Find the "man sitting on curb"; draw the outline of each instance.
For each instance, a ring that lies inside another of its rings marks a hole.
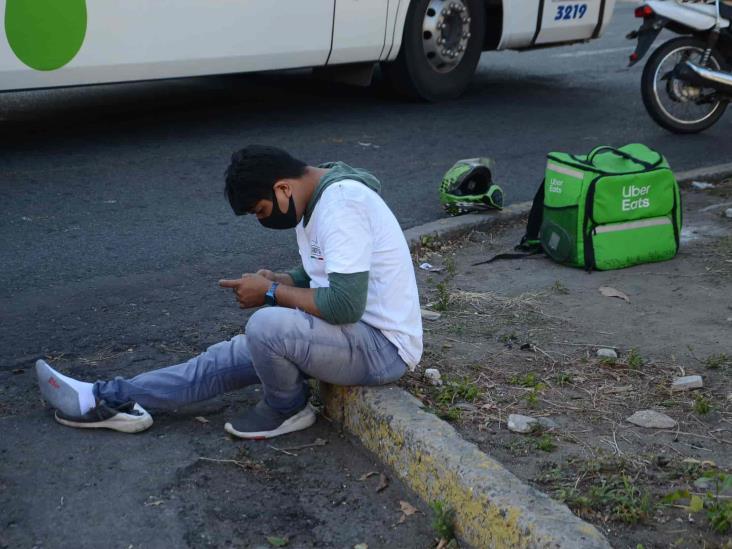
[[[125,432],[139,432],[152,425],[152,418],[143,407],[172,409],[261,382],[264,396],[260,402],[224,425],[227,432],[242,438],[267,438],[310,427],[316,417],[308,402],[308,377],[339,385],[379,385],[395,381],[418,363],[422,352],[422,327],[415,275],[408,247],[396,218],[379,195],[380,183],[373,175],[338,162],[313,168],[277,148],[252,145],[234,153],[226,175],[226,195],[235,215],[253,213],[264,227],[275,229],[295,228],[302,265],[289,273],[276,273],[266,270],[218,283],[223,287],[232,289],[242,309],[270,305],[254,313],[247,323],[246,333],[209,347],[205,352],[187,362],[125,378],[87,383],[64,376],[40,359],[35,365],[42,396],[56,410],[55,417],[61,424],[81,428],[108,428]]]

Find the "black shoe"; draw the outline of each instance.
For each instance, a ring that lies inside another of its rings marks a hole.
[[[147,429],[153,424],[153,420],[149,413],[138,404],[132,401],[117,407],[110,407],[103,400],[94,408],[81,416],[69,416],[57,410],[55,414],[55,420],[64,425],[77,428],[105,428],[127,433],[136,433]]]
[[[316,422],[315,412],[308,403],[301,409],[290,414],[283,414],[273,409],[262,400],[255,406],[249,409],[245,413],[225,424],[225,430],[229,433],[240,438],[249,439],[265,439],[308,428]]]

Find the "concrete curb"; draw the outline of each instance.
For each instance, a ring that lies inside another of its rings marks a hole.
[[[423,237],[432,237],[443,240],[455,238],[474,230],[507,221],[511,221],[520,216],[527,215],[531,207],[531,202],[522,202],[507,207],[502,210],[482,213],[475,213],[454,217],[444,218],[405,230],[404,234],[409,246],[410,250],[418,250],[421,246]]]
[[[423,410],[421,402],[398,387],[337,387],[323,384],[320,392],[330,417],[358,436],[362,443],[388,466],[426,502],[441,500],[455,511],[456,532],[462,540],[477,548],[499,547],[514,548],[530,547],[553,548],[610,548],[609,543],[594,527],[572,514],[568,508],[522,482],[499,463],[462,438],[452,426]]]
[[[321,383],[321,394],[327,415],[361,440],[364,445],[389,467],[426,502],[441,500],[455,511],[456,534],[464,541],[475,547],[609,548],[610,544],[595,527],[575,516],[568,508],[523,482],[473,444],[463,439],[452,426],[424,410],[421,402],[398,387],[339,387]],[[487,228],[528,214],[532,203],[524,202],[507,207],[503,211],[446,218],[408,229],[404,233],[411,250],[419,249],[425,236],[444,240],[456,238],[473,230]],[[702,179],[716,179],[732,175],[732,163],[676,173],[680,184]]]
[[[723,179],[732,176],[732,163],[726,163],[676,173],[677,181],[681,184],[692,183],[690,182],[698,180]]]

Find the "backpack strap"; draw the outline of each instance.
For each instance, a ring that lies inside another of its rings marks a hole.
[[[544,196],[545,180],[542,180],[533,200],[528,219],[526,231],[520,242],[515,249],[522,251],[532,251],[541,247],[539,239],[539,234],[543,218]]]
[[[484,265],[497,260],[512,259],[523,259],[543,252],[539,239],[539,232],[542,224],[544,200],[544,181],[543,179],[534,197],[527,224],[526,232],[519,243],[514,249],[518,252],[524,253],[504,253],[498,254],[487,260],[472,264],[472,266]]]

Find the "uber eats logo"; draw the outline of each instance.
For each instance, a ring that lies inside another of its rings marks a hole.
[[[562,192],[563,181],[559,179],[555,178],[551,178],[549,182],[549,192],[553,193],[557,193],[561,194]]]
[[[631,185],[627,186],[624,185],[622,189],[622,211],[630,211],[643,208],[649,208],[651,204],[648,196],[650,192],[650,185],[642,186]]]

